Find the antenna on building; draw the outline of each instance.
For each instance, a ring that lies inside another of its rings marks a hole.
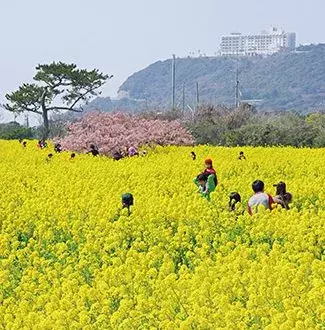
[[[172,109],[176,108],[175,107],[175,54],[173,54],[172,67]]]

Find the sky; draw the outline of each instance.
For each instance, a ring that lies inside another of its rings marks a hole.
[[[170,58],[174,54],[179,57],[188,56],[191,52],[213,55],[218,51],[221,36],[231,32],[258,33],[273,26],[278,26],[288,32],[297,32],[297,44],[325,43],[325,0],[164,0],[6,0],[0,0],[0,103],[5,103],[5,95],[17,89],[23,82],[31,82],[37,65],[54,61],[60,61],[77,64],[81,68],[92,69],[96,68],[106,74],[115,76],[103,86],[102,96],[116,96],[118,87],[132,74],[159,60]],[[0,121],[12,120],[12,116],[0,109]]]

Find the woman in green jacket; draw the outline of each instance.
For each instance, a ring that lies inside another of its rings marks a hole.
[[[210,201],[210,193],[214,191],[216,187],[215,182],[215,176],[214,174],[202,173],[200,174],[192,181],[198,186],[200,194],[204,197],[209,201]]]

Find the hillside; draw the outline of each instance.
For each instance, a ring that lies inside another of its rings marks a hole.
[[[294,109],[304,111],[313,109],[325,108],[325,44],[300,47],[295,53],[279,53],[269,57],[249,57],[239,59],[239,75],[241,96],[242,100],[259,100],[257,104],[259,109],[276,110]],[[183,84],[185,88],[185,104],[195,105],[196,95],[196,82],[199,82],[199,90],[200,102],[207,102],[217,104],[234,105],[235,83],[236,59],[220,57],[202,57],[198,58],[176,58],[176,101],[178,108],[182,106]],[[127,93],[130,99],[141,99],[151,106],[159,108],[171,106],[171,75],[172,59],[159,61],[132,75],[121,86],[118,92]]]

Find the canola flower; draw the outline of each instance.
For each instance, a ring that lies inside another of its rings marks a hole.
[[[33,141],[29,141],[25,150],[16,141],[0,141],[0,175],[1,181],[0,230],[0,329],[267,329],[325,329],[325,277],[324,254],[325,192],[324,149],[264,148],[243,148],[248,161],[237,161],[239,149],[204,146],[195,147],[196,161],[190,159],[188,147],[159,147],[144,157],[124,159],[117,162],[105,157],[79,155],[71,162],[69,153],[56,154],[50,161],[45,160],[50,149],[37,150]],[[250,216],[245,212],[247,200],[252,195],[251,184],[256,178],[263,179],[267,192],[274,193],[272,185],[283,179],[294,198],[289,211],[277,208]],[[200,197],[192,180],[201,170],[206,157],[212,157],[218,175],[219,185],[211,195],[211,203]],[[135,203],[128,218],[126,209],[120,210],[121,194],[127,191],[133,192]],[[232,191],[239,191],[243,200],[235,212],[227,212],[228,195]]]

